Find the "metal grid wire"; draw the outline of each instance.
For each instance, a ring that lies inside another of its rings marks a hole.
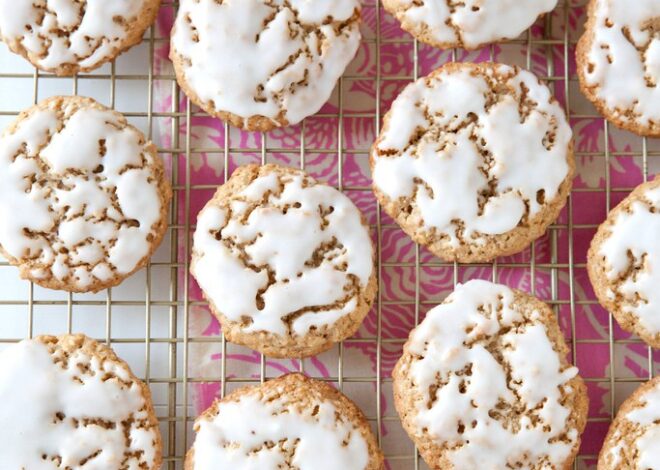
[[[218,184],[191,184],[191,156],[200,153],[219,153],[223,160],[223,177],[227,179],[232,155],[257,154],[263,164],[275,153],[296,155],[299,167],[305,169],[308,154],[328,154],[337,158],[337,186],[342,192],[370,191],[370,187],[357,187],[344,184],[344,159],[352,151],[367,159],[367,150],[347,149],[344,142],[344,90],[351,81],[375,81],[375,113],[351,113],[350,117],[373,119],[377,134],[383,113],[380,85],[388,81],[410,81],[421,75],[419,51],[422,46],[411,38],[393,40],[381,38],[382,10],[379,0],[365,1],[364,9],[376,9],[375,37],[363,39],[375,52],[376,76],[344,75],[338,86],[338,114],[323,114],[319,116],[336,119],[336,148],[309,148],[306,143],[305,124],[301,128],[299,149],[276,148],[268,145],[268,134],[261,135],[259,148],[232,147],[229,128],[225,123],[224,142],[217,148],[195,148],[192,135],[192,118],[205,115],[185,101],[172,73],[157,72],[154,68],[156,46],[169,40],[151,27],[143,42],[148,52],[148,74],[118,74],[114,62],[109,67],[109,72],[63,78],[34,71],[30,73],[13,72],[0,63],[0,89],[11,79],[32,80],[33,103],[43,98],[41,91],[45,81],[55,80],[70,84],[69,93],[77,95],[84,80],[102,81],[109,89],[109,106],[116,107],[116,83],[121,80],[136,81],[146,84],[147,108],[137,112],[123,112],[130,120],[143,119],[150,139],[154,133],[156,118],[169,122],[170,145],[159,148],[160,153],[171,158],[171,180],[175,195],[170,208],[170,234],[160,251],[165,253],[164,260],[153,260],[144,273],[143,299],[135,300],[116,299],[111,289],[94,298],[69,294],[60,299],[43,300],[34,295],[36,287],[30,283],[27,296],[18,298],[0,297],[0,306],[24,311],[27,316],[25,335],[3,338],[1,342],[10,343],[35,335],[35,309],[46,305],[65,311],[61,332],[76,331],[74,312],[85,307],[95,307],[103,312],[104,334],[96,337],[117,348],[127,344],[143,347],[143,368],[135,365],[153,389],[159,388],[155,402],[163,433],[164,469],[181,468],[185,452],[192,440],[191,426],[196,414],[191,405],[191,383],[219,382],[222,395],[234,384],[263,381],[268,378],[266,360],[261,356],[258,378],[227,373],[231,365],[224,336],[190,336],[190,309],[205,304],[191,299],[188,273],[192,231],[191,192],[198,190],[212,190]],[[576,250],[573,243],[575,230],[595,230],[597,224],[577,224],[573,222],[574,198],[578,192],[604,192],[608,211],[615,193],[626,193],[633,188],[613,186],[610,173],[611,159],[621,155],[611,151],[608,144],[613,128],[601,119],[604,139],[603,152],[578,152],[576,156],[604,160],[606,189],[576,189],[569,200],[564,218],[549,229],[551,249],[550,262],[538,259],[534,244],[528,262],[497,262],[483,266],[491,269],[493,281],[498,279],[498,269],[515,268],[529,271],[532,292],[536,291],[537,272],[548,273],[551,285],[551,298],[547,301],[558,312],[568,310],[570,329],[565,333],[572,352],[572,363],[578,363],[580,344],[600,344],[610,349],[610,373],[585,379],[610,388],[610,416],[621,399],[616,392],[621,384],[642,382],[647,378],[618,377],[615,368],[617,347],[641,343],[636,339],[615,340],[613,319],[608,317],[608,339],[581,339],[575,333],[576,313],[582,305],[593,305],[594,301],[576,299],[575,271],[586,268],[584,262],[576,262]],[[427,262],[416,245],[413,262],[389,262],[382,257],[383,230],[397,228],[387,223],[378,208],[374,227],[378,247],[377,267],[381,282],[383,270],[400,267],[414,270],[415,288],[414,300],[384,299],[381,287],[375,307],[377,318],[375,335],[344,341],[376,344],[375,375],[359,376],[347,372],[344,345],[337,346],[337,372],[327,379],[343,390],[346,384],[365,384],[375,387],[375,412],[367,413],[391,468],[424,468],[416,451],[398,452],[383,440],[383,424],[398,421],[395,413],[383,413],[382,396],[392,379],[382,373],[382,347],[387,343],[403,344],[404,339],[383,338],[383,305],[413,303],[415,325],[426,310],[438,302],[421,299],[420,281],[424,268],[450,269],[454,283],[459,282],[462,266],[433,259]],[[526,67],[532,69],[532,50],[543,51],[547,59],[545,79],[556,93],[563,92],[566,112],[572,120],[600,118],[594,113],[577,113],[573,105],[576,97],[576,76],[569,76],[569,62],[575,42],[566,26],[572,8],[583,8],[586,1],[562,0],[555,15],[548,15],[539,23],[545,30],[541,38],[529,33],[509,44],[526,49]],[[413,69],[411,76],[392,76],[382,73],[380,49],[394,43],[409,43],[412,47]],[[217,374],[202,376],[190,372],[190,345],[218,342],[222,352]],[[120,308],[142,310],[145,320],[143,334],[115,335],[113,317]],[[647,139],[641,139],[641,151],[626,151],[625,156],[641,159],[644,180],[649,176],[649,160],[660,157],[660,151],[651,151]],[[171,87],[171,108],[164,112],[154,110],[154,89],[157,82]],[[154,299],[152,285],[157,275],[166,288],[167,299]],[[583,468],[593,463],[594,454],[582,453],[574,467]],[[558,289],[560,272],[568,275],[568,293]],[[648,349],[648,377],[658,367]],[[13,118],[21,109],[3,109],[0,115]],[[176,11],[176,2],[164,1],[162,8]],[[589,423],[607,423],[609,418],[593,417]],[[296,362],[300,371],[305,371],[307,360]],[[567,233],[567,245],[560,242],[561,232]],[[564,65],[557,71],[557,53]],[[495,47],[490,47],[490,58],[495,59]],[[451,58],[456,61],[459,51],[452,51]],[[0,270],[10,268],[2,261]],[[125,283],[138,282],[134,277]],[[160,322],[156,333],[154,322]]]

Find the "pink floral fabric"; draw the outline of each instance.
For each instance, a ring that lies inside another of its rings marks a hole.
[[[185,191],[176,192],[180,199],[178,221],[194,224],[197,213],[212,194],[215,187],[240,164],[265,161],[300,166],[319,179],[339,187],[361,207],[372,227],[373,239],[379,248],[380,290],[378,301],[355,337],[327,353],[304,361],[263,359],[253,351],[218,341],[190,344],[190,377],[216,376],[225,368],[225,391],[221,381],[193,384],[194,410],[202,411],[217,397],[247,381],[301,370],[312,376],[330,378],[361,406],[380,433],[389,468],[411,468],[415,450],[400,426],[392,402],[390,374],[412,327],[451,291],[455,283],[474,278],[490,279],[530,292],[551,303],[558,315],[573,358],[587,382],[591,401],[589,417],[577,467],[593,468],[613,410],[628,394],[660,364],[660,357],[617,326],[595,300],[585,269],[587,247],[598,225],[609,210],[635,186],[660,170],[660,145],[606,125],[579,91],[574,61],[575,45],[585,24],[585,3],[565,2],[535,25],[518,40],[473,52],[441,50],[417,43],[377,4],[369,0],[363,7],[363,43],[332,98],[319,113],[297,126],[276,130],[266,134],[242,132],[204,114],[193,105],[191,119],[166,120],[158,130],[167,147],[184,147],[188,134],[191,151],[175,158],[180,185],[190,184],[190,211],[185,210]],[[381,119],[400,90],[411,80],[449,61],[495,61],[527,67],[549,83],[559,101],[567,108],[574,133],[578,171],[570,202],[555,225],[528,250],[487,265],[455,265],[443,263],[425,250],[417,247],[378,207],[370,188],[369,149],[377,134]],[[220,338],[221,328],[205,306],[195,306],[190,309],[189,335]],[[158,111],[187,110],[186,98],[169,84],[156,87],[154,99]],[[166,41],[156,48],[157,73],[171,73]],[[168,34],[175,13],[171,7],[162,9],[157,28],[164,37]],[[190,277],[190,300],[204,300],[195,282]],[[182,264],[189,253],[179,253]]]

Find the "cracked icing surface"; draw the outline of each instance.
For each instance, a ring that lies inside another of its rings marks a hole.
[[[660,470],[660,378],[656,378],[641,385],[621,406],[614,421],[611,426],[599,456],[598,470],[617,470],[628,469],[651,470]]]
[[[144,264],[163,236],[166,226],[165,219],[170,192],[161,162],[152,143],[145,142],[143,134],[127,123],[124,117],[88,98],[70,97],[56,97],[44,101],[23,113],[0,137],[0,250],[13,265],[19,266],[21,276],[46,287],[77,292],[95,291],[115,285]]]
[[[161,466],[161,439],[148,388],[133,375],[126,364],[115,356],[111,349],[81,335],[65,335],[60,337],[46,336],[20,342],[5,349],[0,355],[0,399],[3,405],[0,409],[0,448],[3,468],[39,470],[69,469],[110,470],[155,470]]]
[[[192,272],[221,322],[229,340],[250,346],[270,355],[293,357],[311,355],[354,333],[368,310],[375,293],[374,255],[369,233],[356,206],[342,193],[331,187],[317,182],[299,170],[270,165],[261,166],[249,165],[237,169],[227,183],[219,188],[216,194],[199,214],[194,239]]]
[[[405,428],[419,447],[422,455],[432,468],[455,469],[462,470],[490,468],[564,469],[569,467],[579,447],[579,437],[586,422],[587,404],[586,389],[575,368],[565,361],[567,350],[553,311],[537,299],[504,286],[475,279],[458,287],[443,303],[429,312],[424,320],[411,334],[393,374],[395,402]]]
[[[635,332],[648,343],[655,347],[660,347],[660,265],[660,247],[658,243],[660,231],[660,177],[638,187],[612,211],[595,236],[589,252],[588,263],[590,277],[599,300],[615,317],[624,329]]]
[[[579,76],[582,90],[604,115],[616,125],[642,135],[660,136],[660,107],[656,106],[660,99],[660,9],[660,3],[655,0],[592,0],[589,6],[589,18],[585,33],[580,40],[577,52]]]
[[[183,0],[180,5],[171,40],[171,56],[180,85],[191,99],[209,113],[229,121],[234,125],[251,130],[264,130],[297,123],[306,117],[317,112],[328,99],[336,83],[355,54],[360,43],[359,20],[360,4],[358,0],[200,0]]]
[[[463,47],[469,49],[476,49],[488,43],[517,38],[536,21],[539,16],[554,9],[557,4],[557,0],[395,0],[383,0],[384,7],[401,22],[404,29],[423,42],[442,48]]]
[[[160,5],[160,0],[0,0],[0,34],[11,50],[24,56],[34,65],[42,70],[68,75],[81,71],[89,71],[112,59],[121,52],[140,41],[146,28],[152,23]]]
[[[466,262],[484,261],[519,251],[544,232],[560,211],[570,190],[574,166],[571,140],[572,134],[564,113],[547,88],[530,72],[499,64],[448,64],[405,88],[395,101],[385,118],[383,130],[372,148],[371,160],[374,190],[385,209],[414,240],[425,245],[441,258]]]
[[[326,384],[297,374],[289,374],[256,387],[247,387],[236,391],[213,405],[195,422],[196,440],[186,459],[186,470],[206,470],[218,468],[232,468],[270,470],[282,469],[355,470],[382,469],[382,456],[377,447],[376,441],[363,415],[352,402]]]

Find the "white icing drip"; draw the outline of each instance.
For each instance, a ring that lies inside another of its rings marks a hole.
[[[49,271],[59,281],[71,280],[79,289],[88,286],[96,279],[105,281],[112,277],[112,271],[127,275],[149,253],[151,246],[149,239],[155,236],[154,226],[161,218],[161,205],[156,178],[152,168],[153,158],[140,142],[141,136],[135,129],[121,126],[118,116],[114,111],[85,107],[76,111],[67,104],[63,106],[62,115],[68,119],[62,129],[57,131],[62,122],[52,102],[45,107],[32,110],[13,133],[6,131],[0,139],[0,244],[8,254],[18,260],[29,258],[35,262],[34,275],[46,277]],[[57,237],[53,244],[44,236],[30,237],[25,231],[50,233],[56,231]],[[100,151],[100,141],[105,141],[105,156]],[[138,226],[126,225],[127,220],[135,220]],[[44,169],[37,164],[40,158],[48,168]],[[112,194],[116,194],[116,205],[112,204]],[[81,263],[89,263],[89,268],[77,265]]]
[[[653,33],[653,22],[658,22],[660,15],[660,3],[656,0],[595,0],[595,26],[593,30],[594,37],[591,47],[587,52],[587,59],[584,64],[584,72],[587,86],[594,87],[594,93],[613,112],[625,119],[619,112],[630,108],[637,115],[633,119],[643,125],[660,124],[660,89],[657,85],[660,80],[660,37],[657,32]],[[636,47],[643,47],[648,45],[643,59]],[[623,29],[629,31],[630,42]],[[647,78],[654,86],[647,85]],[[606,22],[610,22],[611,27],[606,26]]]
[[[239,468],[243,470],[274,470],[290,466],[294,468],[322,470],[360,470],[366,468],[369,458],[367,444],[358,429],[345,417],[336,418],[339,412],[331,403],[319,401],[316,415],[312,416],[312,408],[301,410],[284,398],[279,398],[266,402],[253,394],[243,396],[237,401],[220,403],[218,413],[210,419],[202,417],[197,423],[198,431],[194,446],[194,470],[206,470],[214,468]],[[285,462],[285,452],[294,451],[288,466]],[[269,449],[268,442],[277,444]]]
[[[600,255],[604,256],[608,267],[607,276],[612,282],[626,272],[630,262],[628,255],[629,251],[639,264],[644,259],[643,268],[634,275],[626,278],[616,291],[626,299],[622,303],[622,309],[636,317],[641,325],[651,334],[660,334],[660,289],[660,247],[658,243],[658,234],[660,234],[660,185],[643,193],[643,197],[656,209],[653,214],[645,204],[639,201],[632,202],[629,213],[625,211],[620,212],[599,250]]]
[[[25,340],[4,350],[0,355],[0,403],[0,451],[2,455],[2,467],[9,469],[52,470],[56,468],[81,468],[80,461],[100,450],[99,454],[89,459],[83,467],[87,470],[105,470],[123,468],[138,469],[140,462],[153,469],[155,464],[157,433],[154,429],[139,429],[136,421],[128,425],[130,444],[126,445],[122,422],[132,417],[139,421],[148,419],[141,387],[135,382],[123,386],[117,379],[103,380],[106,373],[114,374],[124,381],[130,381],[129,371],[122,366],[108,361],[102,362],[81,352],[73,353],[69,359],[69,367],[65,369],[54,363],[46,346],[35,340]],[[111,430],[97,424],[84,422],[90,420],[103,420],[114,425]],[[140,456],[131,458],[121,467],[125,453],[139,452]],[[95,373],[87,374],[81,371],[88,366]],[[57,456],[62,458],[58,466],[53,459]],[[60,419],[56,413],[63,413]]]
[[[322,184],[314,184],[303,187],[304,177],[300,174],[282,177],[285,187],[281,194],[270,196],[268,206],[258,207],[250,213],[246,223],[241,220],[249,207],[241,198],[254,202],[260,201],[265,193],[278,187],[278,171],[253,180],[231,203],[231,219],[227,221],[228,211],[212,200],[200,214],[194,238],[195,262],[192,269],[195,277],[208,298],[222,314],[231,320],[238,321],[244,316],[251,318],[252,322],[245,330],[249,332],[262,331],[283,335],[288,331],[283,317],[305,307],[331,305],[346,296],[345,286],[350,285],[349,275],[356,275],[362,289],[366,288],[373,271],[373,250],[368,232],[361,222],[360,212],[347,197],[335,189]],[[339,307],[320,312],[305,312],[292,322],[292,332],[298,335],[305,335],[311,327],[328,326],[355,310],[357,299],[354,295],[349,301]],[[221,229],[223,239],[247,245],[246,250],[253,265],[260,267],[257,271],[245,267],[237,252],[216,239],[214,234]],[[326,254],[322,263],[315,267],[306,264],[318,246],[335,238],[343,247]],[[259,311],[256,300],[257,293],[268,284],[268,273],[264,266],[271,266],[275,281],[263,294],[264,308]],[[323,229],[319,207],[335,209],[325,217],[329,224]],[[285,213],[272,205],[289,206]],[[342,265],[346,266],[345,272],[337,268]]]
[[[392,5],[406,10],[401,16],[401,20],[417,25],[417,29],[424,29],[424,33],[430,36],[434,42],[458,44],[461,39],[465,47],[475,48],[488,43],[518,37],[533,24],[537,17],[555,8],[557,0],[467,0],[455,3],[451,12],[445,0],[389,0]],[[454,29],[459,28],[460,38]]]
[[[337,81],[357,51],[361,37],[357,22],[338,35],[331,24],[321,24],[329,16],[340,22],[347,21],[360,7],[359,0],[295,0],[286,6],[284,0],[274,0],[268,4],[263,0],[227,0],[220,2],[213,0],[183,0],[180,5],[172,38],[172,48],[185,59],[182,72],[188,85],[203,102],[213,101],[214,109],[232,113],[246,119],[255,116],[263,116],[275,121],[281,113],[291,125],[318,111],[328,99]],[[298,12],[297,20],[313,30],[306,32],[292,24],[296,19],[294,10]],[[288,31],[291,26],[297,32],[293,38]],[[297,84],[303,80],[308,81],[304,87]],[[285,66],[291,57],[295,57],[292,64]]]
[[[572,134],[562,109],[553,101],[548,87],[539,84],[537,78],[527,71],[519,71],[507,84],[520,92],[522,83],[528,88],[528,97],[537,103],[527,118],[521,123],[517,100],[509,93],[487,111],[485,107],[485,97],[489,89],[485,79],[466,70],[444,72],[434,77],[421,79],[405,88],[393,104],[389,116],[389,125],[378,144],[378,150],[391,154],[380,157],[374,155],[374,183],[381,192],[393,200],[414,195],[418,180],[425,182],[434,193],[420,187],[416,194],[416,203],[424,220],[423,230],[434,229],[449,236],[454,247],[461,243],[456,234],[458,228],[453,221],[457,219],[464,221],[464,238],[480,244],[484,244],[483,234],[492,235],[503,234],[517,227],[525,212],[525,200],[529,204],[530,216],[536,215],[544,206],[537,201],[537,192],[543,191],[547,202],[558,194],[559,187],[568,175],[567,150]],[[479,124],[470,124],[455,133],[443,133],[438,140],[433,136],[420,139],[416,156],[408,143],[418,130],[428,131],[430,124],[424,116],[423,107],[427,107],[438,126],[455,126],[476,114]],[[480,192],[486,190],[488,180],[481,170],[485,164],[471,135],[474,130],[477,139],[484,138],[486,149],[491,152],[494,163],[488,173],[497,179],[496,194],[487,201],[483,213],[479,213],[478,197]],[[554,146],[548,151],[544,145],[545,136],[552,128],[552,119],[556,122],[557,128]],[[512,71],[511,67],[500,65],[497,72],[504,74]]]
[[[138,14],[144,8],[145,0],[87,0],[83,2],[71,0],[26,1],[0,0],[0,31],[7,43],[18,42],[27,50],[33,59],[42,55],[37,61],[40,68],[53,69],[69,64],[78,64],[82,67],[92,67],[114,54],[116,50],[122,48],[129,32],[122,23],[134,22]],[[69,32],[68,35],[55,34],[59,30]],[[121,22],[114,19],[120,18]]]
[[[458,287],[444,303],[430,311],[425,319],[411,334],[407,352],[418,357],[411,365],[410,372],[415,384],[415,392],[421,394],[414,419],[419,434],[424,428],[437,443],[446,442],[455,449],[447,454],[455,468],[504,468],[521,460],[531,465],[542,460],[558,467],[568,458],[578,438],[577,429],[569,429],[567,433],[568,442],[552,440],[565,433],[569,410],[560,403],[562,387],[578,373],[574,366],[562,371],[559,356],[553,349],[543,324],[534,319],[523,328],[514,326],[523,321],[522,315],[512,307],[514,293],[507,287],[480,280],[474,280]],[[523,400],[528,412],[535,408],[539,422],[534,423],[526,416],[518,417],[519,432],[513,433],[488,414],[499,401],[510,404],[516,401],[513,391]],[[480,343],[465,346],[484,336],[493,337],[504,327],[514,327],[501,337],[503,359],[507,362],[511,371],[511,379],[508,384],[505,371],[492,354]],[[432,399],[429,389],[439,381],[448,382],[437,390],[430,410],[428,405]],[[471,364],[471,374],[456,375]]]
[[[655,470],[660,470],[660,381],[657,385],[642,395],[639,400],[644,404],[640,407],[634,409],[626,414],[626,419],[634,423],[646,428],[643,433],[636,441],[636,445],[638,452],[637,468]]]

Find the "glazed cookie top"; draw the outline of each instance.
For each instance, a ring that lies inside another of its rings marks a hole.
[[[0,0],[0,33],[3,39],[13,51],[23,55],[41,70],[71,74],[79,69],[86,71],[93,69],[116,56],[119,52],[140,40],[145,29],[151,24],[161,0],[60,0],[56,1]]]
[[[563,468],[578,444],[580,430],[571,426],[569,417],[573,411],[563,401],[574,390],[570,381],[576,377],[578,371],[563,359],[566,349],[559,331],[551,332],[549,314],[540,310],[539,301],[514,292],[507,287],[475,279],[457,287],[444,303],[430,311],[424,320],[411,334],[404,353],[412,358],[404,374],[409,381],[403,393],[414,394],[414,409],[409,410],[415,435],[427,434],[434,444],[442,448],[447,462],[457,469],[480,468],[479,463],[489,462],[492,468],[533,468],[542,461],[549,468]]]
[[[409,204],[402,204],[404,216],[419,219],[419,230],[446,238],[453,249],[464,243],[485,246],[488,236],[505,234],[528,222],[546,210],[560,194],[560,187],[572,175],[571,131],[563,111],[546,86],[529,72],[504,65],[490,64],[449,64],[407,86],[394,102],[385,119],[384,127],[372,150],[373,185],[376,191],[391,201],[407,200]]]
[[[297,123],[319,110],[328,99],[336,83],[355,54],[360,42],[359,22],[360,0],[227,0],[220,2],[213,0],[182,0],[172,35],[172,58],[182,87],[193,100],[212,114],[231,114],[238,117],[231,122],[245,128],[257,128],[250,118],[267,120],[261,129]]]
[[[264,331],[278,335],[304,336],[310,330],[329,326],[354,310],[374,271],[373,251],[369,234],[363,223],[361,214],[351,200],[334,188],[317,182],[301,171],[272,165],[259,166],[249,165],[237,169],[228,182],[229,187],[249,174],[253,175],[246,186],[227,193],[223,186],[200,213],[194,239],[192,272],[209,300],[220,314],[232,321],[239,322],[246,333]]]
[[[81,336],[68,335],[63,337],[40,337],[33,340],[25,340],[6,349],[0,354],[0,399],[4,405],[0,408],[0,446],[4,468],[23,469],[81,468],[102,470],[138,469],[157,469],[161,461],[160,436],[147,389],[132,374],[125,363],[117,359],[110,349]]]
[[[596,291],[604,291],[601,295],[623,313],[633,315],[634,323],[642,328],[645,339],[651,337],[660,338],[660,267],[660,246],[658,242],[660,231],[660,177],[653,181],[642,185],[620,204],[610,218],[603,225],[596,236],[595,257],[590,263],[599,262],[599,267],[590,266],[590,270],[604,271],[604,285],[596,285]],[[596,273],[595,283],[600,284],[601,275]]]
[[[581,63],[580,76],[583,87],[604,113],[618,125],[641,134],[660,135],[660,108],[656,105],[660,100],[660,38],[657,33],[660,23],[660,3],[655,0],[637,0],[633,2],[624,0],[592,0],[589,11],[590,16],[585,34],[581,39],[578,54]]]
[[[24,113],[0,136],[0,244],[2,252],[14,264],[19,266],[22,276],[47,287],[75,291],[97,290],[115,284],[141,266],[161,239],[165,229],[165,214],[170,191],[164,176],[162,164],[152,144],[136,129],[128,124],[123,116],[87,98],[71,97],[56,97],[42,102]]]
[[[306,378],[298,374],[292,374],[275,379],[259,387],[240,389],[212,406],[194,423],[197,436],[189,458],[195,461],[186,467],[190,470],[205,470],[215,468],[249,468],[269,470],[288,468],[331,470],[340,469],[359,470],[380,468],[378,455],[371,455],[376,449],[374,439],[361,414],[353,404],[326,385]]]
[[[599,459],[599,468],[613,469],[628,468],[656,470],[660,461],[660,379],[655,379],[642,385],[622,406],[609,432]]]
[[[516,38],[534,23],[539,16],[554,9],[558,0],[468,0],[457,2],[446,0],[384,0],[385,8],[400,20],[404,29],[426,43],[443,48],[460,47],[475,49],[492,42]]]

